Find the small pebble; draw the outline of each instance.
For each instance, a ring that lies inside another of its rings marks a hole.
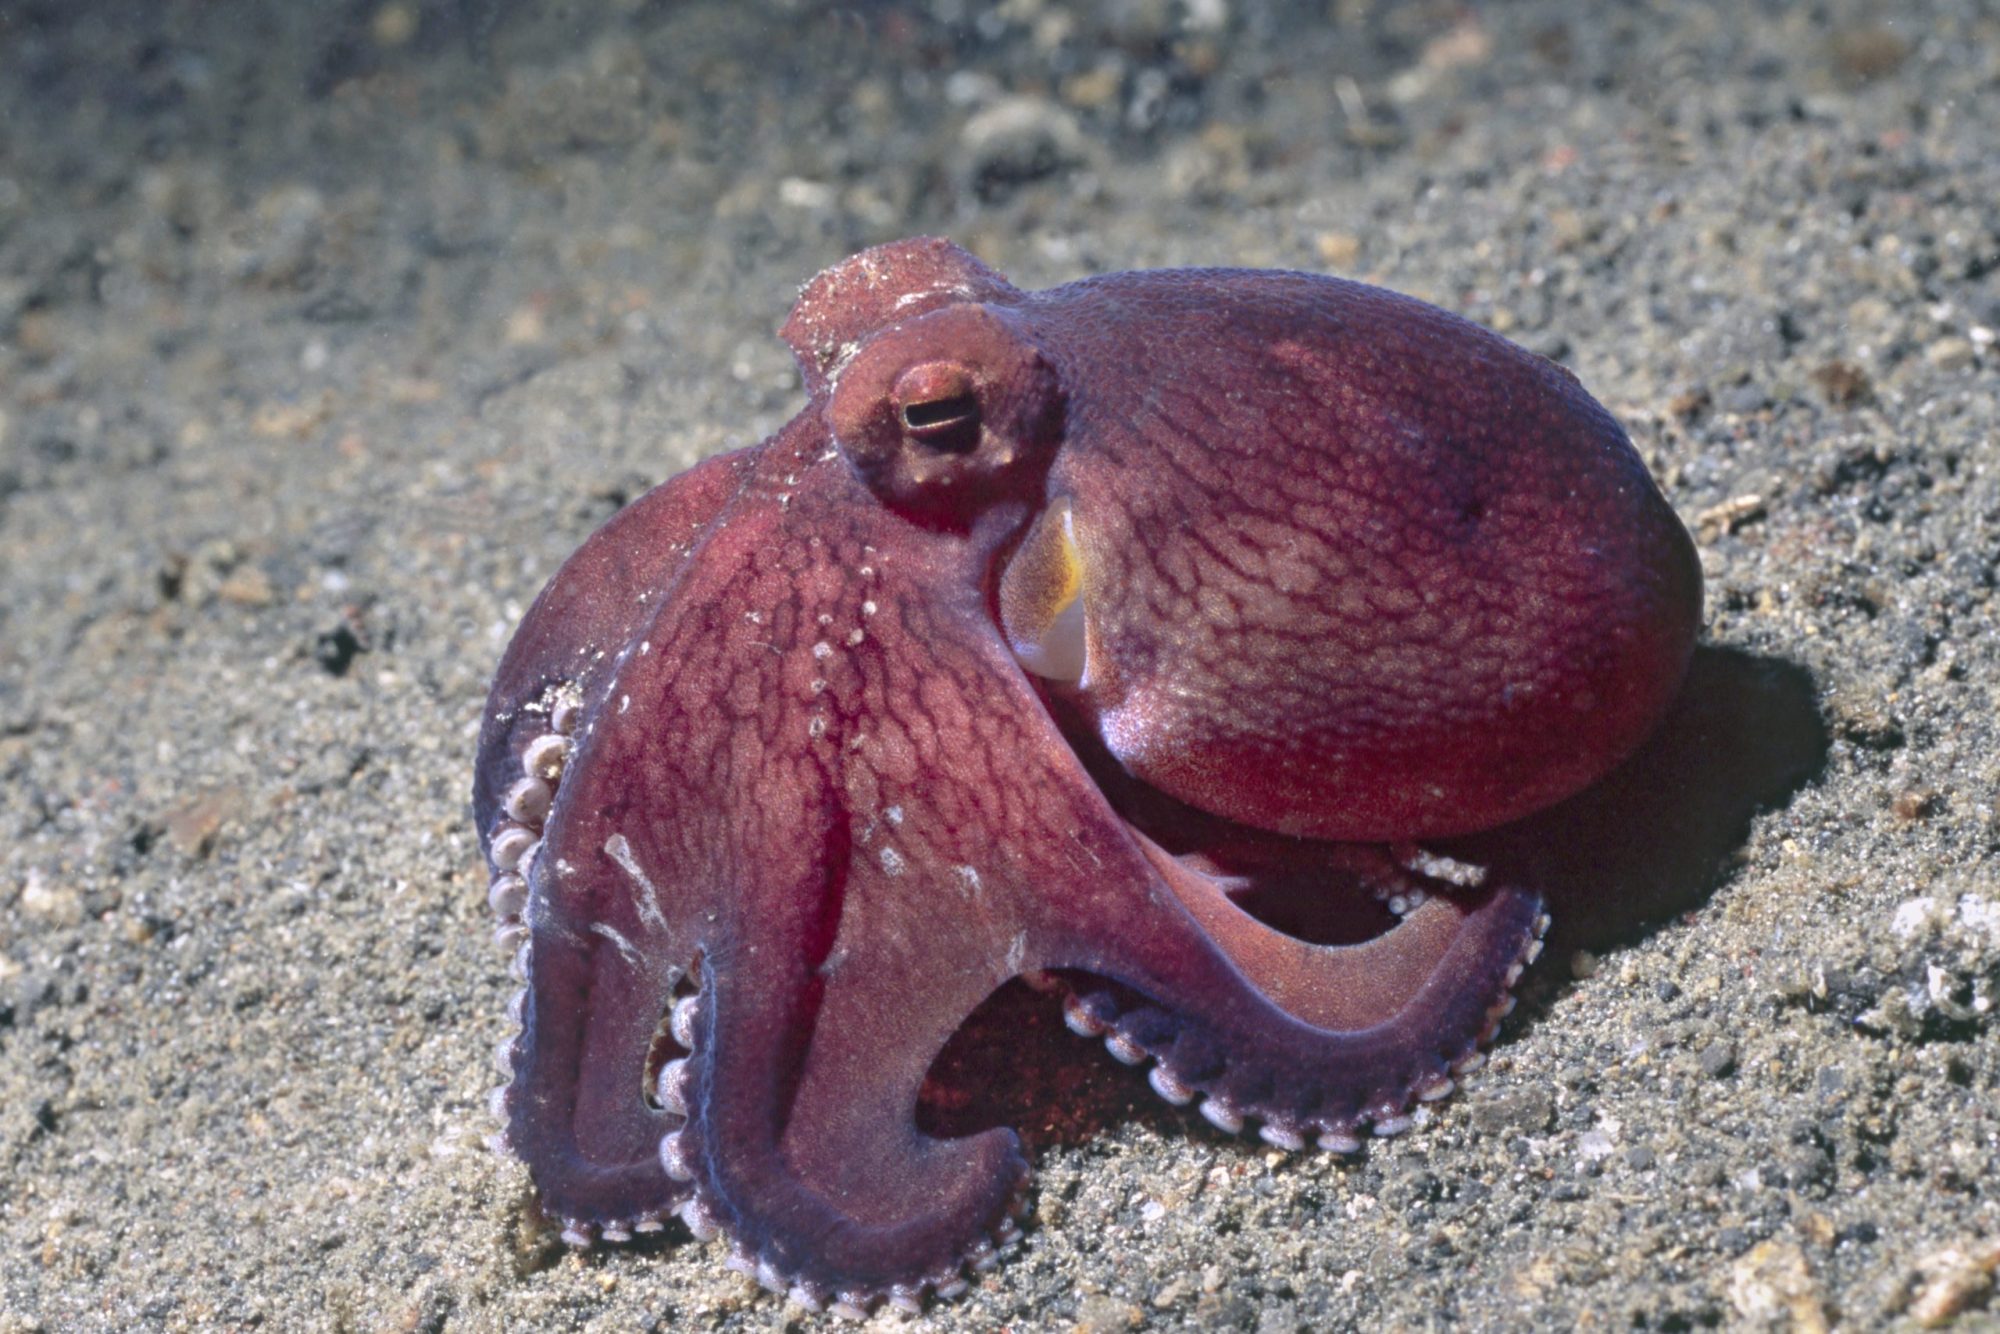
[[[1319,259],[1332,270],[1351,269],[1361,254],[1361,239],[1351,233],[1330,231],[1318,234],[1314,240],[1315,249]]]
[[[1139,1308],[1107,1294],[1093,1294],[1082,1297],[1077,1303],[1075,1323],[1071,1327],[1075,1334],[1113,1334],[1118,1331],[1138,1328],[1145,1320],[1144,1312]]]
[[[30,868],[17,900],[21,909],[30,917],[55,926],[74,926],[81,922],[84,913],[82,897],[77,890],[66,884],[54,882],[37,868]]]
[[[370,21],[371,38],[381,47],[390,48],[404,46],[416,33],[419,23],[415,9],[406,3],[390,3],[376,10]]]
[[[1853,362],[1837,359],[1824,364],[1813,371],[1811,377],[1818,386],[1829,404],[1838,407],[1851,407],[1866,401],[1873,396],[1872,384],[1865,371]]]
[[[1941,371],[1953,372],[1963,370],[1971,366],[1975,355],[1974,345],[1968,339],[1955,335],[1942,338],[1930,344],[1925,351],[1926,360]]]
[[[1962,1313],[1987,1302],[1993,1291],[1996,1271],[2000,1271],[2000,1240],[1990,1240],[1982,1244],[1950,1247],[1924,1257],[1917,1262],[1919,1270],[1927,1275],[1927,1281],[1910,1306],[1910,1316],[1923,1328],[1934,1328],[1946,1324]]]
[[[1719,400],[1719,404],[1723,411],[1741,416],[1753,414],[1766,406],[1769,401],[1766,391],[1756,383],[1746,382],[1724,391]]]
[[[268,606],[273,602],[275,595],[270,579],[263,569],[254,565],[248,565],[233,573],[218,585],[216,591],[220,598],[235,605],[254,608]]]
[[[225,820],[234,808],[242,803],[241,791],[232,787],[214,791],[199,793],[176,804],[163,815],[163,825],[169,843],[186,858],[206,857],[213,848]]]
[[[1914,788],[1898,793],[1891,801],[1891,812],[1898,820],[1908,823],[1922,819],[1933,813],[1937,800],[1936,792],[1927,788]]]
[[[1911,51],[1910,41],[1889,27],[1873,25],[1846,29],[1836,32],[1831,41],[1831,54],[1840,73],[1856,82],[1870,82],[1893,73],[1904,63]]]
[[[965,188],[983,202],[993,202],[1009,195],[1017,187],[1055,174],[1082,160],[1084,139],[1073,117],[1057,104],[1029,97],[1012,97],[997,102],[972,116],[960,132],[960,147],[966,175]]]
[[[1799,1334],[1818,1334],[1830,1328],[1823,1295],[1800,1247],[1790,1242],[1769,1241],[1758,1244],[1732,1267],[1728,1285],[1729,1300],[1740,1318],[1749,1326],[1761,1328],[1785,1327]]]

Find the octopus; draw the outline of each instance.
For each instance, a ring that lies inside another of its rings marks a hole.
[[[491,1105],[545,1212],[574,1246],[621,1241],[671,1225],[726,1239],[728,1265],[809,1308],[852,1316],[954,1296],[1022,1242],[1030,1164],[1013,1129],[933,1136],[916,1113],[928,1069],[970,1014],[1012,978],[1059,993],[1067,1023],[1223,1130],[1345,1155],[1401,1130],[1477,1065],[1549,923],[1533,872],[1449,856],[1447,840],[1523,820],[1597,783],[1656,729],[1688,666],[1701,610],[1694,546],[1619,426],[1568,371],[1440,308],[1359,283],[1297,272],[1215,269],[1115,273],[1026,292],[948,241],[915,238],[864,251],[810,280],[783,328],[808,394],[803,410],[765,442],[703,461],[621,509],[563,565],[524,618],[496,673],[479,743],[473,801],[498,932],[520,980]],[[1269,907],[1287,901],[1365,908],[1370,930],[1317,938]]]

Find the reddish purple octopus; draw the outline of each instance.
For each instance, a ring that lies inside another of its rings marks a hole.
[[[1343,1153],[1399,1128],[1477,1062],[1548,922],[1535,883],[1438,853],[1436,840],[1509,823],[1592,785],[1649,735],[1683,678],[1698,627],[1701,578],[1691,542],[1617,424],[1561,367],[1406,296],[1317,275],[1236,269],[1119,273],[1026,293],[948,242],[922,239],[875,247],[813,278],[783,328],[810,393],[804,410],[767,442],[703,462],[623,509],[564,565],[524,619],[496,675],[480,741],[474,800],[495,911],[523,982],[493,1104],[547,1211],[577,1245],[660,1229],[675,1214],[767,1287],[846,1314],[955,1294],[1016,1242],[1029,1166],[1012,1130],[933,1138],[916,1121],[919,1087],[947,1039],[1000,985],[1018,976],[1066,988],[1068,1021],[1224,1129]],[[1357,943],[1320,943],[1278,930],[1241,904],[1279,882],[1290,892],[1389,904],[1387,930]]]

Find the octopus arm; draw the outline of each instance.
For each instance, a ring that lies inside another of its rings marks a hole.
[[[1014,1131],[999,1128],[965,1138],[935,1139],[916,1128],[914,1110],[926,1072],[953,1030],[1007,976],[1006,949],[976,922],[927,919],[899,897],[927,867],[886,873],[876,852],[851,846],[843,821],[833,812],[805,856],[797,826],[759,841],[754,915],[705,953],[690,1120],[666,1145],[667,1160],[692,1180],[696,1231],[715,1225],[730,1237],[737,1266],[814,1306],[833,1301],[864,1310],[880,1295],[908,1306],[930,1288],[953,1291],[967,1262],[979,1268],[1006,1242],[1029,1170]],[[830,947],[824,936],[829,893],[839,896],[838,928]]]
[[[1264,1139],[1282,1147],[1353,1151],[1367,1134],[1391,1135],[1405,1126],[1414,1103],[1438,1099],[1453,1089],[1453,1078],[1481,1060],[1480,1048],[1514,1004],[1509,990],[1538,951],[1547,922],[1540,895],[1515,883],[1431,893],[1386,933],[1358,944],[1313,944],[1269,928],[1231,902],[1226,883],[1148,845],[1143,849],[1167,893],[1103,923],[1088,946],[1096,971],[1136,994],[1137,1000],[1108,991],[1079,994],[1068,1007],[1071,1027],[1105,1039],[1113,1054],[1129,1062],[1152,1061],[1151,1084],[1172,1102],[1195,1101],[1209,1121],[1234,1132],[1255,1119]]]
[[[515,1080],[500,1092],[507,1144],[529,1166],[544,1206],[575,1244],[654,1230],[685,1203],[689,1191],[665,1172],[658,1156],[661,1139],[682,1123],[682,1118],[650,1096],[644,1084],[662,1016],[668,1014],[682,970],[656,942],[605,927],[613,919],[607,915],[596,930],[543,929],[536,932],[529,986],[524,993],[522,1032],[505,1049]]]
[[[512,1006],[521,1028],[500,1045],[496,1062],[512,1081],[493,1093],[504,1144],[529,1165],[545,1207],[574,1243],[653,1230],[685,1200],[688,1191],[661,1170],[656,1146],[680,1119],[650,1096],[642,1081],[658,1041],[657,1029],[689,958],[664,927],[659,906],[632,878],[645,872],[593,811],[572,811],[568,796],[589,779],[590,720],[620,668],[621,650],[641,641],[705,531],[741,485],[750,453],[714,458],[654,489],[624,509],[571,557],[529,611],[497,674],[485,716],[474,786],[475,816],[493,880],[489,896],[503,941],[518,948],[514,970],[527,982]]]
[[[483,718],[474,782],[475,816],[483,847],[491,842],[509,788],[521,778],[521,752],[535,738],[552,730],[558,709],[579,706],[610,670],[616,653],[632,643],[657,609],[711,522],[740,487],[756,451],[748,449],[711,458],[645,493],[596,531],[564,564],[526,614],[495,674]]]

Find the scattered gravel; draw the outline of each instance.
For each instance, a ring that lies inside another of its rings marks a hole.
[[[1485,1072],[1405,1134],[1346,1161],[1223,1138],[1048,1022],[1012,1021],[979,1048],[1039,1165],[1024,1252],[929,1323],[964,1329],[1826,1327],[1991,1319],[2000,1219],[2000,699],[2000,158],[1992,150],[2000,28],[1988,5],[1277,3],[1207,0],[809,5],[784,1],[126,5],[19,0],[0,7],[0,1174],[0,1329],[772,1329],[802,1319],[681,1236],[579,1257],[554,1245],[521,1172],[485,1153],[487,1065],[510,985],[490,940],[465,794],[483,687],[514,622],[564,554],[644,485],[782,424],[800,393],[774,329],[807,276],[866,243],[945,232],[1028,287],[1121,267],[1222,263],[1337,271],[1427,297],[1570,365],[1623,422],[1700,540],[1717,661],[1797,700],[1817,761],[1731,839],[1693,897],[1599,930],[1590,910],[1649,890],[1616,868],[1575,896]],[[1723,766],[1801,721],[1776,708],[1735,712],[1686,746]],[[1671,852],[1679,825],[1642,827]]]

